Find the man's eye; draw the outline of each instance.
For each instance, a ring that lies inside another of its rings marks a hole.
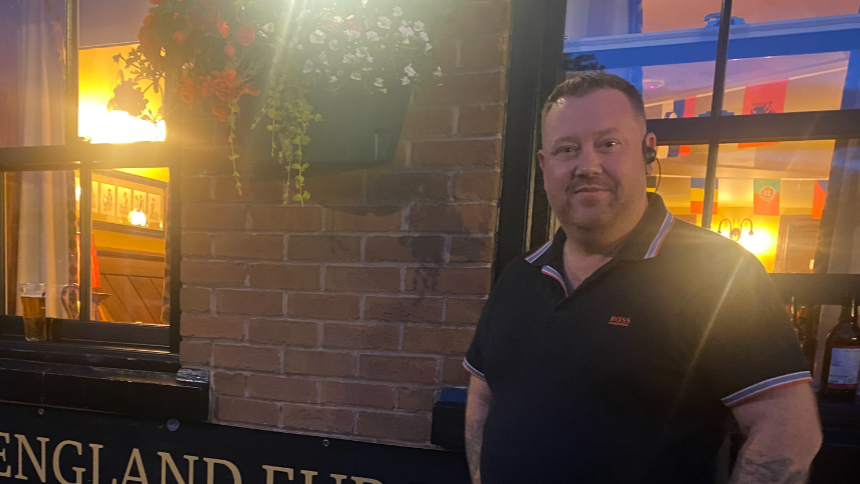
[[[569,146],[564,146],[559,148],[556,152],[558,154],[567,154],[574,153],[577,151],[575,147]]]
[[[619,142],[615,140],[608,140],[603,142],[603,146],[608,148],[612,148],[618,146],[619,144]]]

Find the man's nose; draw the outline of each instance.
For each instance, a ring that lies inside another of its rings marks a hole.
[[[602,166],[599,154],[594,148],[586,148],[581,152],[580,161],[577,167],[576,176],[591,177],[602,173]]]

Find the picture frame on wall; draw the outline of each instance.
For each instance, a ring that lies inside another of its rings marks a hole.
[[[126,219],[133,208],[132,190],[130,188],[122,187],[117,187],[117,205],[118,215],[120,219]]]
[[[99,197],[100,213],[103,215],[112,216],[116,216],[117,194],[117,186],[110,184],[102,183],[100,189],[100,199]]]

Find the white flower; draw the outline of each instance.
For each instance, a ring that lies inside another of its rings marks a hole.
[[[264,32],[273,32],[275,27],[274,28],[274,23],[270,22],[261,27]]]
[[[343,17],[339,16],[335,16],[331,19],[336,23],[342,23],[343,21]]]
[[[327,55],[325,51],[323,51],[319,54],[318,59],[324,64],[328,63],[327,62]]]
[[[402,85],[408,85],[411,81],[409,77],[404,76],[401,80]]]
[[[412,37],[416,34],[415,33],[411,28],[404,26],[400,26],[399,30],[404,37]]]
[[[353,72],[350,77],[352,79],[357,80],[361,80],[362,78],[361,74],[358,72]]]
[[[299,41],[298,37],[293,37],[288,44],[288,48],[292,49],[299,45]]]
[[[352,41],[359,40],[361,37],[361,32],[357,30],[353,29],[345,31],[349,40]]]
[[[317,28],[310,36],[310,42],[316,44],[323,44],[325,41],[326,37],[325,33],[318,29]]]
[[[349,54],[344,55],[343,62],[344,63],[350,64],[351,63],[355,63],[358,59],[356,55],[354,54],[349,53]]]
[[[413,26],[415,31],[423,31],[425,28],[425,24],[421,21],[415,21]]]
[[[373,31],[367,31],[366,34],[367,39],[371,41],[378,41],[381,39],[380,38],[377,32]]]
[[[414,77],[416,73],[410,62],[409,66],[408,64],[404,69],[404,72],[410,77]]]
[[[410,38],[404,38],[404,41],[403,39],[402,44],[409,44],[411,43],[409,39]]]
[[[329,42],[329,46],[330,50],[335,51],[339,50],[339,44],[337,39],[334,39]]]
[[[377,23],[378,26],[383,29],[390,29],[392,24],[392,22],[390,18],[382,16],[384,17],[380,17],[378,22]]]
[[[422,41],[427,42],[429,41],[429,37],[427,33],[423,31],[422,31],[420,32],[419,33],[419,37]]]
[[[401,7],[397,6],[393,8],[393,16],[396,17],[400,17],[403,15],[403,11]]]
[[[379,77],[378,77],[375,79],[374,86],[381,88],[384,86],[384,82],[383,78]]]
[[[437,77],[437,78],[441,78],[443,75],[441,67],[436,67],[438,68],[434,71],[433,75]]]
[[[433,48],[431,44],[430,43],[426,43],[428,44],[425,44],[425,52],[428,52]]]
[[[334,83],[338,81],[338,77],[336,76],[330,76],[329,81],[330,83]]]
[[[302,72],[305,73],[311,73],[314,67],[314,63],[309,58],[304,65]]]

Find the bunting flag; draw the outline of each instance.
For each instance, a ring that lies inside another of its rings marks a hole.
[[[690,211],[694,214],[703,214],[705,184],[705,178],[690,178]],[[718,213],[719,178],[715,182],[714,199],[712,213]]]
[[[780,193],[780,180],[772,179],[754,179],[754,215],[767,215],[778,216],[780,213],[779,209]]]
[[[747,115],[754,114],[783,113],[784,109],[788,80],[777,81],[747,86],[745,89],[742,113]],[[759,142],[757,143],[739,143],[738,147],[741,149],[775,144],[778,142]]]
[[[814,193],[811,219],[821,219],[822,217],[824,207],[827,194],[828,184],[828,180],[815,180]]]
[[[674,101],[672,105],[672,110],[664,115],[664,118],[687,118],[696,117],[696,97],[692,96],[684,99]],[[690,152],[690,145],[674,145],[668,147],[667,157],[687,156]]]

